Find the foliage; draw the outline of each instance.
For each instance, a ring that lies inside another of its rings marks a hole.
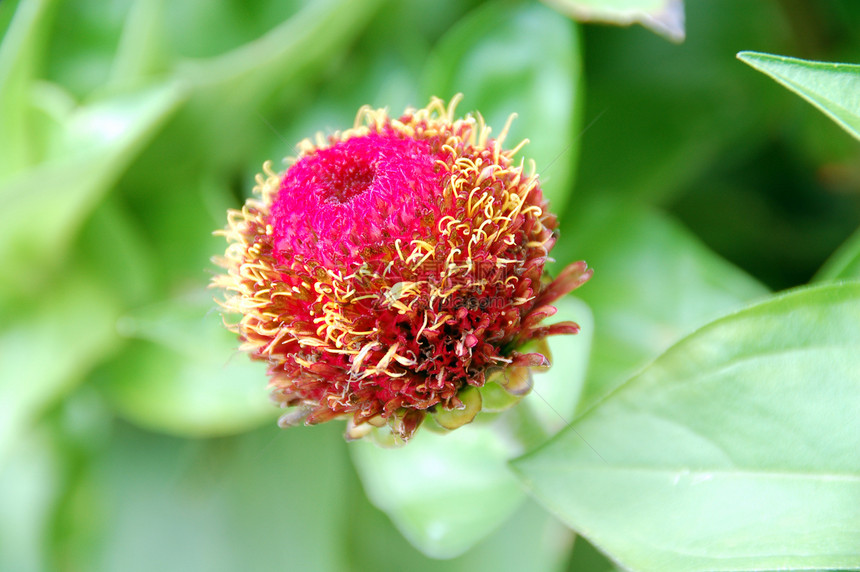
[[[1,570],[303,569],[324,570],[610,570],[860,569],[860,281],[860,65],[860,5],[844,0],[804,3],[773,0],[658,0],[322,1],[6,0],[0,3],[0,550]],[[451,435],[423,431],[403,450],[343,441],[338,425],[278,430],[261,368],[236,352],[206,289],[227,208],[241,205],[263,160],[292,154],[292,146],[306,136],[349,126],[359,105],[387,106],[393,112],[463,91],[462,111],[479,110],[497,131],[517,111],[510,139],[531,139],[522,154],[534,160],[562,225],[554,269],[581,257],[597,270],[591,282],[560,303],[557,318],[579,321],[583,333],[550,341],[556,364],[523,402],[505,413],[489,413]]]

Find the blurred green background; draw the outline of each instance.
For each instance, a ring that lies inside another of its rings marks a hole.
[[[235,351],[236,340],[223,329],[207,283],[217,269],[209,260],[226,246],[212,231],[224,226],[226,209],[242,205],[264,160],[293,155],[293,145],[305,137],[350,126],[360,105],[388,107],[393,114],[462,92],[461,112],[477,110],[498,130],[517,111],[510,140],[531,139],[523,154],[535,159],[546,192],[563,224],[555,256],[559,265],[584,257],[598,273],[581,294],[598,322],[618,326],[609,336],[596,336],[581,401],[587,403],[654,353],[711,316],[712,309],[805,283],[860,222],[860,146],[810,105],[734,58],[743,49],[828,61],[860,62],[860,3],[847,0],[700,0],[686,4],[686,40],[677,45],[647,29],[578,24],[539,1],[326,0],[322,1],[2,0],[0,62],[0,570],[484,570],[609,570],[611,563],[532,502],[514,503],[513,516],[455,560],[434,561],[419,553],[367,499],[337,424],[281,431],[266,394],[265,368]],[[731,277],[704,312],[663,310],[664,301],[724,280]],[[656,312],[663,332],[629,342]],[[707,272],[665,260],[707,260]],[[647,350],[616,351],[645,342]]]

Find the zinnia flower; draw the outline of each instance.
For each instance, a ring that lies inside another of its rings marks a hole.
[[[299,144],[300,154],[283,174],[275,173],[267,161],[254,189],[261,196],[228,215],[226,256],[216,261],[228,271],[212,282],[229,293],[222,306],[242,319],[232,326],[253,358],[267,361],[273,398],[283,406],[297,406],[281,418],[281,425],[318,423],[341,417],[348,419],[347,438],[356,438],[387,424],[395,437],[407,441],[429,413],[440,426],[451,429],[470,421],[481,408],[481,390],[492,381],[519,397],[531,388],[529,368],[549,366],[545,336],[579,332],[575,322],[541,325],[556,310],[551,304],[592,276],[583,261],[570,265],[553,281],[543,280],[543,269],[556,238],[557,220],[547,209],[533,166],[529,174],[513,158],[522,145],[506,151],[502,146],[511,120],[495,140],[480,116],[454,119],[457,97],[448,106],[434,98],[426,109],[408,110],[398,119],[390,118],[384,110],[360,109],[353,129]]]

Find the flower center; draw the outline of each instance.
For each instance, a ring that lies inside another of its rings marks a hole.
[[[353,164],[345,166],[343,172],[337,173],[333,173],[338,176],[332,181],[329,200],[341,204],[346,203],[354,197],[362,194],[368,190],[372,186],[375,175],[375,165],[361,164]]]
[[[272,207],[271,214],[276,258],[282,263],[287,263],[297,254],[330,267],[359,262],[365,248],[386,244],[391,245],[398,237],[408,244],[429,215],[438,214],[443,179],[435,164],[436,158],[426,142],[400,137],[394,134],[384,133],[351,138],[303,157],[286,172]],[[430,229],[424,229],[420,234],[427,235]]]

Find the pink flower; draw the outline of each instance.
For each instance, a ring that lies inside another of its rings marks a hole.
[[[527,174],[512,158],[518,150],[501,148],[508,127],[494,140],[480,117],[453,118],[456,99],[447,107],[435,98],[426,109],[409,110],[399,119],[389,118],[384,110],[361,109],[353,129],[301,145],[301,154],[283,174],[275,174],[267,162],[255,190],[262,195],[228,216],[226,256],[217,261],[228,271],[212,282],[229,293],[223,307],[243,317],[233,327],[253,358],[268,361],[273,397],[284,406],[298,406],[282,418],[282,424],[317,423],[340,417],[349,418],[347,437],[361,437],[374,426],[389,426],[398,438],[408,440],[428,413],[448,429],[470,421],[480,408],[480,388],[493,379],[515,395],[530,390],[528,368],[549,366],[543,337],[579,331],[572,321],[543,326],[542,321],[556,312],[551,303],[585,282],[592,274],[582,261],[567,267],[553,282],[542,282],[543,269],[556,238],[557,219],[548,210],[535,174]]]

